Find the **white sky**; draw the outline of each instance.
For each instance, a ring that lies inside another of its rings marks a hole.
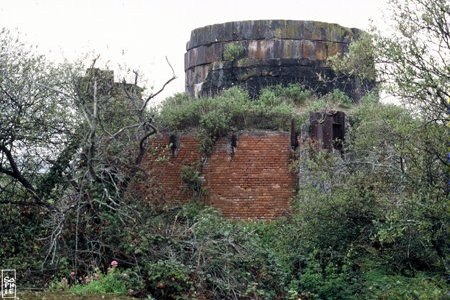
[[[261,19],[314,20],[335,23],[345,26],[367,29],[370,23],[369,18],[373,19],[375,25],[382,25],[381,11],[386,0],[257,0],[253,1],[235,0],[185,0],[10,0],[0,0],[0,27],[16,29],[23,34],[26,41],[39,46],[39,50],[53,60],[60,61],[64,58],[74,60],[89,52],[98,54],[111,68],[116,69],[119,64],[142,71],[145,76],[147,85],[159,88],[172,74],[165,60],[166,55],[174,67],[177,78],[158,99],[160,101],[176,92],[184,92],[184,56],[186,43],[189,39],[191,30],[207,25],[231,21]]]

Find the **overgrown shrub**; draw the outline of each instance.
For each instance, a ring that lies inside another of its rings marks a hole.
[[[436,299],[449,299],[448,290],[448,285],[442,277],[435,276],[425,273],[419,273],[414,277],[409,277],[391,274],[387,274],[379,270],[370,270],[364,274],[363,278],[365,285],[366,294],[371,296],[372,299],[414,300],[419,299],[429,300]]]
[[[361,295],[363,291],[361,288],[361,280],[358,273],[352,270],[351,262],[345,262],[341,264],[337,264],[332,261],[323,262],[315,255],[319,255],[314,250],[306,262],[306,266],[301,275],[299,281],[300,290],[305,294],[310,294],[316,296],[320,299],[361,299]]]
[[[297,235],[289,243],[298,246],[299,253],[315,253],[300,263],[301,270],[298,276],[299,291],[311,293],[321,298],[330,299],[372,298],[377,299],[436,299],[444,294],[442,278],[436,280],[425,272],[444,274],[447,249],[444,242],[449,233],[443,228],[449,217],[445,213],[445,187],[437,175],[444,171],[443,164],[439,159],[439,152],[426,152],[431,148],[445,152],[445,148],[436,144],[444,135],[443,129],[432,126],[425,127],[407,111],[395,106],[376,105],[371,100],[352,110],[350,118],[352,126],[348,135],[343,155],[305,148],[299,162],[299,190],[297,198],[293,201],[294,211],[292,228],[296,228]],[[413,283],[420,278],[430,283],[430,288],[412,288]],[[366,296],[356,295],[356,291]]]
[[[91,295],[98,295],[111,294],[116,296],[127,295],[137,295],[136,290],[142,289],[143,285],[142,279],[133,269],[123,270],[119,270],[117,261],[112,261],[111,267],[109,267],[104,275],[97,267],[90,273],[80,276],[78,276],[73,270],[69,275],[65,276],[60,280],[54,280],[50,285],[49,289],[53,292],[59,292],[63,291],[82,296]]]
[[[235,87],[224,91],[222,94],[211,98],[192,99],[183,94],[179,94],[166,100],[157,119],[158,123],[162,130],[170,129],[173,130],[185,130],[189,128],[196,127],[202,128],[214,135],[220,136],[230,130],[249,129],[288,129],[289,123],[292,116],[292,102],[274,95],[269,101],[267,95],[263,93],[262,97],[258,100],[251,100],[247,92],[239,88]],[[276,120],[271,119],[276,116]]]
[[[181,180],[186,184],[189,189],[195,193],[195,195],[199,196],[205,193],[207,193],[206,192],[203,187],[203,177],[202,179],[201,174],[199,171],[199,167],[194,165],[186,165],[182,167],[181,172]]]
[[[342,107],[343,108],[348,108],[351,106],[352,102],[351,98],[339,89],[336,89],[331,92],[323,96],[323,99],[330,102]]]
[[[95,295],[104,294],[127,295],[127,287],[124,276],[120,274],[116,273],[109,273],[105,275],[99,275],[99,279],[89,279],[90,281],[86,283],[82,284],[77,284],[73,286],[69,289],[70,292],[77,295]]]
[[[187,204],[177,208],[172,207],[159,212],[153,210],[139,209],[139,219],[134,222],[127,222],[119,238],[122,242],[124,252],[128,257],[132,257],[140,267],[140,276],[146,284],[145,291],[157,298],[165,297],[171,299],[188,295],[195,297],[201,296],[214,299],[241,297],[260,297],[270,299],[286,294],[287,274],[283,269],[279,258],[269,249],[263,245],[252,227],[240,222],[236,223],[222,217],[213,209],[204,207],[198,204]]]
[[[1,230],[0,239],[0,260],[2,269],[16,269],[18,278],[23,286],[27,285],[40,284],[44,285],[46,281],[53,271],[39,273],[42,269],[42,264],[43,260],[42,253],[42,248],[45,243],[41,239],[45,237],[46,231],[44,227],[45,215],[41,213],[36,206],[18,206],[14,204],[2,204],[0,211],[0,226]]]
[[[237,43],[230,43],[226,44],[224,49],[223,58],[226,61],[233,61],[242,57],[245,51],[243,46]]]
[[[290,121],[293,116],[293,109],[292,102],[274,95],[270,100],[267,95],[263,95],[259,100],[251,100],[247,92],[236,87],[224,91],[221,95],[210,98],[191,99],[185,95],[180,94],[168,99],[163,105],[160,113],[157,117],[157,122],[162,130],[186,130],[189,128],[196,128],[199,134],[201,149],[204,153],[209,153],[216,139],[220,137],[224,136],[233,131],[247,129],[269,129],[276,130],[278,129],[289,130]]]
[[[150,283],[151,294],[158,299],[162,298],[171,299],[176,299],[190,294],[194,290],[192,281],[190,279],[191,270],[182,263],[174,259],[170,259],[166,260],[159,260],[156,262],[149,263],[144,266],[147,271],[147,279]]]
[[[312,92],[305,87],[299,84],[290,84],[285,87],[278,85],[267,87],[262,90],[260,97],[260,101],[265,101],[264,98],[271,97],[276,98],[280,101],[289,103],[293,103],[297,105],[303,105],[307,100],[311,100],[316,98]]]

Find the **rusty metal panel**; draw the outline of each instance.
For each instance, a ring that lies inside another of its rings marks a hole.
[[[320,142],[320,143],[324,149],[332,150],[333,148],[338,150],[342,150],[342,142],[345,136],[345,113],[339,111],[337,112],[312,112],[310,115],[310,122],[311,126],[310,133],[311,138],[315,140]]]

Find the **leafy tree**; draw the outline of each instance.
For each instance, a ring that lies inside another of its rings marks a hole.
[[[338,56],[334,56],[329,59],[329,61],[334,71],[356,77],[362,80],[376,81],[375,58],[375,51],[373,44],[372,36],[364,31],[359,38],[350,43],[348,51],[343,57]]]
[[[67,81],[71,71],[66,65],[55,66],[47,62],[44,57],[34,54],[32,49],[28,48],[18,40],[16,36],[4,29],[0,32],[0,101],[2,109],[0,116],[0,175],[1,201],[8,203],[13,200],[17,204],[36,204],[50,208],[48,198],[51,187],[39,188],[50,183],[51,178],[41,176],[48,171],[54,172],[63,159],[57,155],[62,153],[66,145],[74,137],[79,119],[75,112],[75,107],[73,101],[73,91]],[[19,200],[15,195],[21,195]]]
[[[448,138],[445,124],[448,120],[446,113],[450,84],[449,69],[450,56],[449,37],[450,8],[448,1],[394,0],[390,2],[394,26],[392,34],[386,37],[385,32],[372,30],[371,35],[354,42],[350,47],[349,52],[342,60],[332,59],[331,64],[336,71],[365,78],[376,75],[379,86],[406,105],[402,107],[376,104],[377,101],[361,101],[365,103],[350,113],[351,128],[346,141],[344,158],[317,154],[305,160],[301,166],[309,175],[301,178],[302,187],[295,202],[299,229],[302,235],[297,243],[316,254],[306,266],[306,278],[315,278],[321,282],[310,290],[326,297],[326,289],[322,288],[330,278],[327,269],[330,263],[339,265],[342,270],[334,274],[350,280],[344,269],[349,266],[353,270],[373,273],[365,279],[378,297],[394,297],[398,294],[408,297],[414,297],[405,291],[388,291],[377,284],[378,280],[385,282],[392,280],[392,274],[400,274],[419,278],[425,275],[422,271],[445,274],[447,269],[448,239],[447,189],[446,174],[448,166],[444,141]],[[443,294],[436,286],[425,292],[414,291],[419,297],[430,298]],[[369,73],[366,68],[358,68],[361,64],[368,66],[372,57],[375,61],[377,73]],[[406,287],[415,280],[404,277]],[[299,281],[306,287],[309,282],[304,278]],[[314,269],[317,259],[321,268]],[[358,282],[363,277],[357,275]]]
[[[33,49],[20,42],[18,37],[4,29],[0,35],[0,102],[2,106],[0,136],[0,203],[11,209],[10,215],[21,214],[31,205],[39,207],[33,212],[39,216],[33,228],[44,226],[47,232],[40,232],[40,248],[47,249],[47,257],[51,263],[59,263],[58,253],[63,253],[77,268],[83,260],[85,265],[97,264],[108,259],[107,254],[114,245],[105,244],[105,240],[99,233],[107,215],[113,212],[122,217],[130,217],[123,200],[132,179],[140,171],[139,166],[148,148],[148,138],[157,131],[147,107],[150,101],[162,91],[175,77],[170,78],[160,90],[143,98],[143,90],[136,86],[140,75],[135,71],[135,82],[131,84],[126,82],[116,83],[112,72],[95,69],[96,60],[89,66],[86,75],[82,75],[86,68],[84,63],[55,65],[48,62],[44,56],[36,55]]]
[[[343,57],[332,57],[329,62],[335,71],[362,79],[376,80],[384,90],[409,107],[426,122],[436,122],[443,125],[448,119],[446,112],[448,99],[450,95],[450,26],[450,3],[445,0],[430,1],[422,0],[389,0],[388,5],[390,14],[388,24],[393,27],[384,32],[374,27],[370,30],[370,34],[365,33],[358,39],[351,43],[348,53]]]
[[[393,29],[391,36],[385,36],[385,32],[373,31],[376,49],[376,61],[379,66],[378,70],[380,78],[388,92],[408,104],[412,105],[413,109],[427,121],[442,124],[448,120],[447,112],[447,102],[450,96],[450,5],[448,1],[444,0],[429,1],[423,0],[389,0]]]

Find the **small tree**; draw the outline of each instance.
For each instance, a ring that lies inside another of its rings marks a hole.
[[[423,117],[426,122],[435,122],[442,124],[448,122],[447,109],[447,102],[450,96],[450,3],[445,0],[428,1],[424,0],[390,0],[389,2],[392,13],[392,19],[394,30],[392,34],[386,37],[382,32],[373,31],[376,49],[376,58],[379,74],[384,85],[388,92],[403,101],[403,103],[411,105],[417,113]]]
[[[15,209],[18,205],[26,207],[37,206],[38,224],[32,226],[45,225],[47,232],[45,236],[41,235],[39,248],[48,249],[47,257],[51,263],[58,263],[58,253],[62,252],[73,263],[73,267],[94,265],[106,260],[114,251],[115,246],[108,236],[100,234],[103,228],[112,222],[111,217],[120,219],[132,216],[123,200],[130,183],[140,169],[140,165],[149,146],[148,138],[157,132],[147,106],[175,77],[170,78],[161,89],[142,98],[144,90],[138,87],[139,73],[134,71],[135,81],[131,84],[126,82],[116,83],[112,72],[95,69],[95,59],[84,76],[85,64],[73,64],[53,65],[42,56],[37,55],[10,32],[3,30],[0,34],[0,101],[2,109],[0,115],[0,204],[7,205],[20,215],[23,211]],[[13,238],[12,244],[21,244]]]
[[[2,203],[29,204],[43,206],[51,209],[49,195],[56,181],[55,176],[47,176],[43,174],[57,174],[59,168],[64,168],[74,151],[73,146],[68,148],[70,141],[75,139],[77,126],[80,120],[73,101],[74,97],[74,91],[68,83],[68,79],[74,70],[66,65],[55,66],[46,61],[45,57],[35,54],[8,31],[4,29],[0,32],[0,102],[1,106],[0,121],[0,192]]]

